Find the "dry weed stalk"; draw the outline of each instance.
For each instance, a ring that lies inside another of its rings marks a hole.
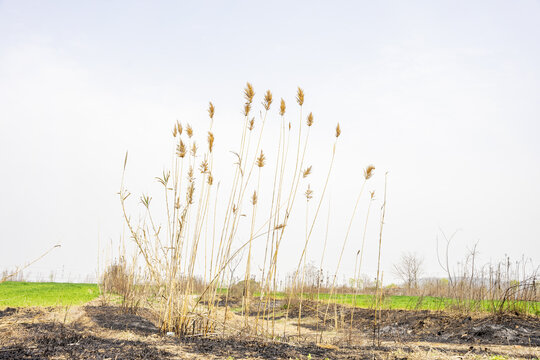
[[[359,202],[361,198],[366,184],[369,179],[373,176],[373,172],[376,168],[372,165],[368,165],[364,171],[364,181],[363,181],[354,206],[353,210],[347,229],[336,268],[333,278],[330,293],[328,299],[323,322],[326,323],[327,316],[330,305],[335,288],[336,284],[337,276],[341,263],[345,248],[348,240]],[[336,139],[341,132],[338,124],[336,131]],[[338,327],[337,322],[337,315],[335,319],[336,331]],[[321,340],[322,338],[322,332],[321,334]]]
[[[376,288],[376,292],[374,320],[374,326],[373,345],[380,346],[380,310],[382,307],[381,299],[382,295],[382,276],[380,276],[380,263],[381,259],[382,237],[383,231],[384,221],[386,210],[387,181],[388,175],[388,171],[385,175],[385,179],[384,196],[383,203],[381,209],[381,213],[380,228],[378,250],[378,262],[377,267]],[[381,291],[381,295],[379,294],[379,290]]]
[[[59,244],[55,245],[45,252],[38,257],[27,264],[17,269],[11,273],[9,273],[5,275],[0,279],[0,283],[2,283],[8,281],[8,280],[13,278],[18,274],[43,258],[56,248],[61,247],[61,246],[62,245]]]
[[[370,191],[370,200],[369,202],[365,220],[361,246],[361,249],[357,251],[355,262],[354,278],[354,285],[355,289],[352,307],[350,320],[349,343],[352,339],[353,323],[354,314],[356,306],[356,301],[359,289],[360,277],[363,259],[365,242],[371,206],[375,198],[375,191]],[[367,176],[367,168],[366,170],[365,177]],[[358,268],[356,267],[358,263]]]

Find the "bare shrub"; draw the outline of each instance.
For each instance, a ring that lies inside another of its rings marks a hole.
[[[122,255],[119,260],[108,266],[101,277],[100,285],[101,285],[103,296],[102,300],[108,303],[110,294],[114,294],[120,296],[121,300],[121,305],[124,312],[136,314],[141,305],[142,301],[148,297],[152,288],[142,274],[137,273],[135,267],[135,263],[128,263]]]
[[[108,266],[103,275],[101,282],[105,291],[113,293],[124,296],[126,296],[132,287],[132,280],[130,275],[127,270],[126,264],[123,260],[119,262]]]
[[[423,274],[423,259],[419,255],[412,253],[403,253],[398,264],[394,264],[394,271],[397,276],[404,282],[409,292],[418,288],[420,276]]]
[[[238,299],[244,297],[252,297],[256,292],[260,292],[261,288],[260,283],[253,279],[249,279],[249,286],[247,286],[246,281],[242,280],[238,282],[231,286],[228,290],[229,297],[234,299]]]
[[[497,313],[514,312],[518,314],[540,314],[538,308],[539,295],[537,290],[538,274],[538,269],[531,260],[524,257],[519,260],[512,260],[507,255],[502,261],[480,265],[477,261],[478,250],[477,249],[478,243],[473,246],[463,261],[459,262],[457,267],[451,266],[449,255],[449,249],[455,233],[450,236],[441,231],[442,237],[446,243],[445,249],[441,254],[437,251],[439,263],[447,275],[446,279],[433,280],[427,281],[423,288],[423,293],[443,298],[447,306],[457,310],[466,312],[481,311],[489,311]]]

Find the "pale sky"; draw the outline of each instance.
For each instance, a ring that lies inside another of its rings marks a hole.
[[[455,263],[478,241],[480,262],[498,261],[508,254],[512,259],[529,258],[538,266],[540,256],[540,1],[340,1],[270,2],[0,1],[0,270],[24,264],[58,242],[63,246],[27,271],[45,276],[52,272],[70,274],[72,279],[96,272],[99,242],[117,244],[123,229],[118,193],[125,151],[130,151],[126,186],[134,193],[161,191],[153,178],[170,164],[171,128],[176,119],[205,134],[208,125],[206,107],[210,99],[216,106],[216,145],[221,152],[221,174],[229,174],[234,160],[229,151],[237,150],[234,140],[241,124],[242,88],[247,81],[254,83],[258,104],[266,88],[287,101],[290,119],[296,123],[298,111],[293,102],[297,85],[306,90],[305,112],[313,111],[315,117],[309,161],[314,165],[313,191],[320,196],[322,175],[326,172],[335,123],[339,121],[343,130],[329,194],[331,200],[330,247],[324,268],[334,270],[364,166],[374,163],[377,174],[368,187],[379,194],[368,233],[364,273],[375,274],[379,209],[385,170],[389,171],[387,216],[383,235],[382,264],[386,280],[393,281],[392,266],[405,250],[424,256],[426,275],[443,275],[436,259],[435,240],[441,229],[449,233],[459,229],[450,254]],[[354,224],[341,269],[343,273],[352,273],[367,204],[365,196]],[[281,257],[284,274],[300,256],[302,230],[300,225]],[[318,264],[325,225],[327,198],[308,258]],[[300,203],[298,219],[302,222],[305,205]]]

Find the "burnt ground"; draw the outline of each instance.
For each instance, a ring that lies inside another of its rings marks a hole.
[[[94,302],[85,306],[66,308],[8,308],[0,311],[0,359],[309,359],[456,359],[531,359],[540,358],[540,326],[538,318],[507,315],[503,317],[487,316],[472,316],[424,311],[385,311],[381,313],[382,323],[380,328],[381,346],[373,346],[371,338],[373,331],[373,314],[371,310],[355,309],[352,335],[346,330],[333,331],[334,320],[327,321],[324,343],[318,343],[309,337],[316,338],[317,317],[321,328],[324,314],[317,313],[312,303],[304,303],[303,310],[302,337],[281,338],[272,342],[235,333],[224,336],[179,338],[165,336],[159,333],[151,312],[143,309],[134,314],[125,314],[119,306],[104,305]],[[333,314],[336,310],[341,321],[350,322],[350,308],[337,309],[331,308]],[[291,324],[296,323],[297,309],[292,307],[289,314]],[[282,319],[276,323],[289,325],[292,333],[296,330]],[[238,323],[242,323],[242,318],[236,314],[237,318]]]
[[[512,313],[507,313],[499,315],[487,314],[468,314],[445,311],[413,310],[381,310],[379,317],[379,334],[383,340],[405,342],[422,341],[444,343],[463,344],[518,345],[540,347],[540,319],[535,316],[528,316]],[[303,302],[302,309],[302,317],[315,319],[313,323],[304,325],[311,328],[314,326],[328,330],[335,328],[335,314],[337,314],[338,326],[349,332],[350,326],[352,307],[330,304],[325,322],[326,305],[319,305],[318,310],[315,302]],[[357,308],[353,311],[353,334],[359,335],[373,333],[374,329],[374,310]],[[288,313],[290,318],[298,317],[298,306],[293,306]]]

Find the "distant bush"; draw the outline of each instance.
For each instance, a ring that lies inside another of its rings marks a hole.
[[[239,298],[245,295],[246,293],[246,282],[247,281],[243,280],[238,282],[230,287],[228,293],[230,297],[235,298]],[[254,292],[259,292],[261,289],[260,283],[252,279],[250,280],[249,281],[249,292],[248,296],[252,297]]]
[[[120,262],[113,264],[109,265],[105,271],[102,277],[102,281],[103,289],[107,292],[114,293],[125,297],[130,291],[132,287],[131,281],[131,277],[127,270],[125,262]]]

